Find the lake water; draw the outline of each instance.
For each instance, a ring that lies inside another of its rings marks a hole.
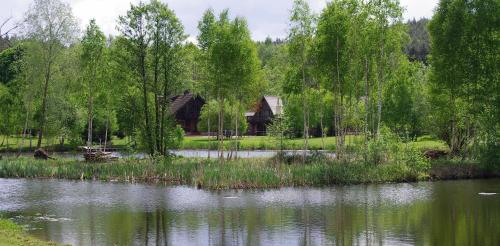
[[[286,188],[271,190],[248,190],[206,191],[183,186],[172,187],[153,185],[71,181],[14,179],[0,179],[0,215],[26,226],[30,233],[39,238],[77,245],[298,245],[500,245],[500,193],[500,179],[428,182],[392,184],[343,186],[323,188]]]

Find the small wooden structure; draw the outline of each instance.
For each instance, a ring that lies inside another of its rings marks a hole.
[[[186,134],[190,135],[199,134],[197,127],[202,107],[205,103],[205,100],[199,96],[193,94],[186,90],[183,95],[179,95],[171,98],[171,101],[169,109],[170,113],[174,115],[177,123],[182,127]]]
[[[253,111],[244,113],[248,124],[248,135],[267,135],[267,125],[271,123],[273,118],[278,115],[282,115],[283,103],[280,97],[274,96],[263,96],[260,100],[255,106]]]
[[[85,161],[90,162],[102,162],[111,161],[119,158],[111,153],[113,152],[107,152],[100,149],[93,148],[89,147],[83,147],[83,148],[86,152],[84,153],[84,157]]]

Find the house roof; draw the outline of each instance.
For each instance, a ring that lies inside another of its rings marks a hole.
[[[264,96],[264,98],[270,107],[273,114],[274,115],[281,115],[281,114],[283,111],[283,102],[280,97],[274,96]]]
[[[172,101],[169,107],[169,111],[174,114],[178,111],[191,100],[194,96],[192,93],[187,92],[182,95],[174,96],[176,97],[171,98]]]

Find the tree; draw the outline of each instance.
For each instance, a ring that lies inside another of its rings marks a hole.
[[[349,67],[351,56],[349,44],[349,31],[352,25],[351,20],[357,9],[357,1],[333,1],[324,9],[320,17],[316,34],[317,39],[315,45],[316,52],[319,68],[319,75],[322,79],[327,81],[326,87],[333,93],[334,101],[334,106],[333,110],[335,113],[333,125],[336,137],[336,153],[339,159],[342,155],[345,139],[345,125],[343,121],[345,113],[344,103],[345,99],[346,89],[352,89],[347,82],[349,71]],[[351,90],[347,94],[352,95]]]
[[[405,46],[405,52],[408,57],[411,61],[418,61],[423,62],[427,64],[427,57],[430,52],[430,38],[428,30],[429,19],[423,18],[418,20],[412,19],[414,20],[409,20],[406,24],[408,27],[408,33],[411,39],[409,43]]]
[[[288,90],[288,92],[294,94],[298,93],[302,95],[303,132],[304,144],[303,160],[305,161],[306,152],[308,149],[309,127],[308,115],[309,111],[306,98],[306,89],[312,85],[312,76],[310,76],[311,63],[310,52],[314,31],[314,24],[315,18],[306,2],[302,0],[295,0],[291,13],[290,20],[290,26],[288,38],[289,44],[289,56],[291,61],[289,75],[289,83],[288,88],[293,88],[292,90]],[[301,84],[296,84],[298,82]]]
[[[92,19],[87,27],[85,34],[82,40],[82,47],[81,62],[83,69],[84,76],[83,78],[86,88],[88,105],[88,114],[87,123],[88,125],[87,146],[91,148],[92,144],[93,120],[94,116],[93,111],[95,94],[96,94],[94,90],[98,90],[98,94],[103,82],[102,72],[104,68],[104,54],[106,47],[106,40],[104,35],[96,24],[94,19]]]
[[[436,114],[432,114],[435,132],[449,144],[452,154],[466,154],[469,147],[478,147],[488,153],[493,149],[498,149],[499,129],[499,77],[498,61],[500,56],[500,48],[498,41],[500,2],[493,0],[480,1],[478,0],[468,1],[450,0],[440,2],[432,19],[429,24],[429,30],[431,37],[431,73],[430,77],[431,93],[431,103]]]
[[[282,42],[278,39],[273,41],[268,37],[265,42],[257,42],[257,46],[258,54],[260,60],[262,72],[262,82],[265,83],[260,89],[260,96],[270,95],[283,96],[283,83],[286,77],[286,72],[288,69],[288,57],[286,44]]]
[[[200,34],[198,38],[206,62],[208,89],[211,95],[214,95],[219,105],[218,110],[218,120],[219,158],[223,159],[224,121],[224,109],[225,101],[236,101],[241,104],[242,96],[247,93],[252,86],[250,85],[256,80],[259,66],[255,47],[250,38],[250,34],[245,20],[237,17],[233,20],[229,20],[229,11],[223,10],[217,20],[211,10],[207,10],[199,24]],[[238,129],[238,117],[236,117],[236,124],[235,128]],[[236,96],[234,91],[236,88]]]
[[[186,38],[183,32],[183,27],[173,12],[168,6],[156,0],[152,0],[149,4],[132,5],[126,16],[120,16],[119,21],[119,29],[127,42],[127,49],[132,55],[132,62],[128,64],[134,71],[134,76],[139,82],[142,93],[142,111],[144,121],[142,130],[145,145],[151,155],[157,154],[166,155],[168,145],[171,141],[167,139],[172,135],[165,132],[172,129],[173,125],[168,110],[169,99],[172,93],[175,93],[176,84],[180,79],[183,72],[183,61],[182,44]],[[150,108],[151,102],[154,108]]]
[[[26,13],[24,23],[24,30],[27,37],[40,42],[42,47],[43,57],[42,63],[38,65],[43,66],[44,79],[42,93],[42,101],[40,111],[39,126],[37,148],[41,147],[44,128],[46,120],[47,102],[48,89],[52,78],[56,58],[60,54],[63,47],[72,43],[78,31],[76,21],[68,4],[57,0],[34,0],[34,3]]]
[[[119,16],[119,29],[124,37],[128,40],[127,47],[133,55],[133,61],[132,68],[133,68],[138,82],[140,83],[142,92],[143,115],[144,119],[143,131],[145,142],[150,155],[154,155],[156,151],[151,124],[151,119],[149,110],[148,87],[147,66],[147,62],[146,60],[148,52],[148,48],[151,41],[150,35],[148,34],[147,27],[146,13],[147,9],[144,3],[140,2],[139,5],[132,5],[125,16]]]
[[[162,154],[166,154],[165,138],[165,134],[167,119],[167,113],[168,100],[166,100],[173,91],[174,83],[178,81],[182,72],[181,53],[182,43],[186,37],[183,32],[183,26],[177,18],[172,10],[166,5],[156,0],[152,0],[146,7],[147,30],[151,39],[152,44],[150,49],[153,72],[153,83],[152,90],[154,95],[155,115],[154,113],[155,122],[154,133],[156,145],[156,149]],[[160,79],[164,81],[160,85]]]

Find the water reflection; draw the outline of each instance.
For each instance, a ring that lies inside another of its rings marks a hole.
[[[0,212],[19,223],[28,225],[31,233],[40,238],[78,245],[283,245],[372,245],[376,244],[405,245],[496,245],[500,240],[500,196],[480,196],[480,192],[500,192],[500,180],[453,181],[428,183],[345,186],[319,189],[307,188],[285,188],[277,190],[255,191],[225,191],[213,192],[193,189],[188,187],[164,187],[160,186],[43,180],[22,180],[0,179]]]

